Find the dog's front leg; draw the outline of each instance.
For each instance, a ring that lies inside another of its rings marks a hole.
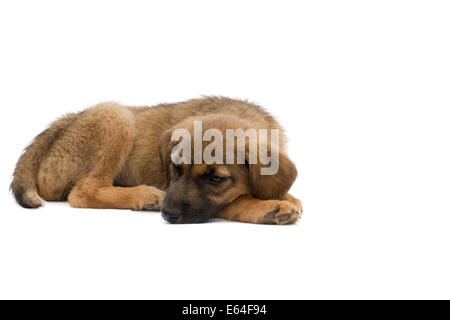
[[[241,196],[231,203],[217,215],[218,217],[228,220],[261,224],[292,224],[297,222],[302,212],[302,206],[301,201],[290,195],[286,195],[285,200],[261,200],[248,195],[246,196]]]

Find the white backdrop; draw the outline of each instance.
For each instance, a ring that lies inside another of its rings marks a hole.
[[[450,78],[450,5],[445,1],[66,1],[18,1],[0,3],[0,35],[1,177],[2,185],[0,217],[0,298],[197,298],[222,299],[367,298],[450,298],[449,216],[450,166],[449,136]],[[304,200],[304,216],[297,226],[264,226],[217,221],[200,225],[169,225],[156,213],[71,209],[67,204],[49,203],[36,211],[20,208],[8,192],[12,172],[22,149],[56,117],[109,99],[132,105],[178,101],[202,95],[219,95],[247,98],[268,108],[286,128],[290,139],[289,153],[301,174],[290,192]]]

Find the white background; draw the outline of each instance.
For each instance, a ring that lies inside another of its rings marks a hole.
[[[450,6],[445,1],[77,1],[1,1],[0,8],[1,205],[0,210],[0,298],[207,298],[211,299],[378,298],[450,298],[450,202],[450,127]],[[22,149],[56,117],[109,99],[132,105],[179,101],[202,95],[219,95],[247,98],[268,108],[286,128],[290,139],[289,153],[301,174],[290,192],[304,201],[304,216],[297,226],[266,226],[216,221],[200,225],[167,225],[158,213],[71,209],[67,204],[48,203],[37,211],[20,208],[8,192],[12,172]]]

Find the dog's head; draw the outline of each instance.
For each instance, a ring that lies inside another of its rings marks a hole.
[[[213,218],[224,208],[238,197],[249,194],[260,199],[281,199],[287,192],[298,175],[295,166],[284,153],[279,152],[277,164],[278,168],[276,173],[269,175],[261,174],[261,169],[268,166],[268,164],[262,164],[259,158],[255,161],[250,161],[250,139],[245,140],[244,162],[237,163],[238,153],[236,140],[232,141],[236,155],[232,164],[226,158],[227,144],[231,143],[226,138],[226,129],[248,129],[249,125],[238,118],[225,115],[214,115],[187,119],[174,127],[164,132],[160,137],[159,146],[160,157],[166,174],[166,195],[162,204],[162,214],[165,220],[171,223],[201,223]],[[195,146],[196,131],[195,126],[195,121],[202,121],[201,136],[206,138],[208,129],[214,129],[222,133],[223,140],[218,142],[216,136]],[[190,134],[189,149],[173,149],[180,146],[180,141],[172,141],[174,130],[181,129]],[[200,162],[194,158],[199,149],[203,157],[214,141],[218,147],[222,147],[223,155],[215,153],[220,149],[216,149],[211,154],[222,161],[209,161],[202,157]],[[174,152],[181,157],[183,161],[174,161],[173,156]],[[265,145],[269,154],[273,151],[273,147],[266,143]],[[258,144],[263,143],[258,139]]]

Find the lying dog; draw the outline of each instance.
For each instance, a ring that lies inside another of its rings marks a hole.
[[[173,141],[173,134],[177,128],[195,135],[195,123],[202,122],[202,136],[209,128],[224,133],[228,129],[282,129],[273,117],[260,107],[248,102],[226,98],[207,97],[174,104],[164,104],[152,107],[127,107],[112,103],[103,103],[79,113],[66,115],[53,123],[49,128],[37,136],[18,161],[11,188],[18,203],[26,208],[36,208],[42,205],[42,199],[49,201],[68,201],[72,207],[85,208],[102,208],[162,211],[163,218],[171,223],[201,223],[215,217],[242,222],[273,224],[291,224],[297,221],[302,211],[301,201],[287,194],[297,175],[295,166],[284,153],[284,134],[280,132],[276,148],[278,153],[277,172],[271,175],[261,175],[261,168],[268,166],[257,160],[256,164],[249,162],[249,138],[245,140],[244,163],[225,163],[219,160],[213,163],[199,162],[190,163],[189,150],[179,153],[180,157],[189,158],[186,162],[174,163],[173,149],[177,141]],[[259,144],[271,148],[265,140],[257,139]],[[200,147],[204,150],[207,144],[203,140]]]

